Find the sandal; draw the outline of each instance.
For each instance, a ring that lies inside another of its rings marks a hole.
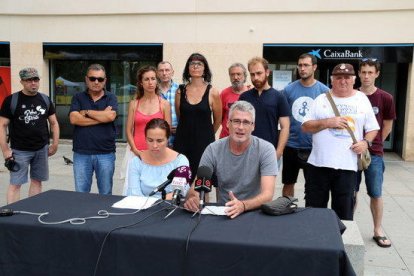
[[[383,248],[387,248],[391,246],[391,244],[387,244],[383,243],[383,242],[388,240],[386,236],[374,236],[373,239],[377,244],[378,246]]]

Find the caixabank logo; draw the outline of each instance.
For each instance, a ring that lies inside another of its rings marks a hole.
[[[348,49],[340,50],[331,49],[327,48],[328,49],[313,49],[309,52],[308,53],[315,56],[316,58],[321,59],[342,59],[340,60],[347,59],[359,59],[363,58],[363,55],[362,50],[357,50],[353,51]]]

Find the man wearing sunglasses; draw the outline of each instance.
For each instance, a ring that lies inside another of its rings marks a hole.
[[[372,107],[380,128],[380,130],[369,146],[369,150],[371,155],[371,163],[368,168],[364,172],[367,192],[370,197],[370,207],[373,219],[374,227],[374,234],[373,238],[379,247],[390,247],[391,243],[382,230],[383,204],[382,196],[383,174],[385,168],[383,158],[384,151],[383,148],[383,143],[390,133],[392,129],[393,122],[396,118],[395,108],[392,95],[380,89],[375,86],[375,80],[379,77],[380,71],[380,65],[377,59],[369,58],[365,58],[360,61],[358,73],[360,78],[361,84],[359,90],[365,94],[371,103]],[[361,180],[361,172],[358,172],[357,186],[356,190],[358,193]]]
[[[29,196],[35,195],[41,192],[42,188],[42,181],[47,181],[49,177],[48,161],[48,157],[56,153],[58,147],[59,135],[59,127],[55,113],[55,109],[49,97],[39,92],[39,88],[40,78],[38,72],[35,68],[24,68],[19,73],[23,89],[19,92],[14,93],[6,98],[0,110],[0,144],[7,166],[10,171],[10,183],[7,193],[7,203],[10,204],[20,199],[20,191],[21,185],[28,182],[28,173],[30,167],[30,179]],[[52,144],[50,144],[50,136],[48,122],[50,126],[52,134]],[[6,134],[9,129],[10,148],[8,144]]]
[[[115,168],[115,149],[116,127],[114,122],[116,118],[116,113],[118,109],[118,105],[116,95],[105,90],[106,78],[105,68],[99,64],[93,64],[88,67],[85,79],[87,90],[83,92],[78,93],[73,96],[69,115],[71,124],[74,124],[73,143],[73,164],[76,191],[81,192],[90,192],[92,181],[93,172],[95,172],[97,183],[99,194],[112,194],[113,176]]]

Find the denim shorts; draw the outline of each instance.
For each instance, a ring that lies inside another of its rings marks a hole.
[[[30,166],[30,178],[39,181],[46,181],[49,179],[48,156],[48,150],[49,146],[45,145],[42,149],[35,151],[24,151],[12,149],[13,155],[15,160],[18,164],[20,168],[17,172],[10,172],[10,184],[20,185],[24,184],[28,182],[28,172]]]
[[[364,171],[365,181],[367,189],[367,194],[372,198],[380,198],[382,195],[383,178],[383,174],[385,170],[385,166],[384,164],[383,157],[378,155],[371,155],[371,162],[368,168]],[[356,191],[359,191],[360,185],[362,178],[362,172],[358,172],[357,178],[357,182]]]

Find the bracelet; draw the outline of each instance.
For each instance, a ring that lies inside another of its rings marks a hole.
[[[246,207],[244,202],[242,201],[241,201],[243,205],[243,212],[247,211],[246,210]]]

